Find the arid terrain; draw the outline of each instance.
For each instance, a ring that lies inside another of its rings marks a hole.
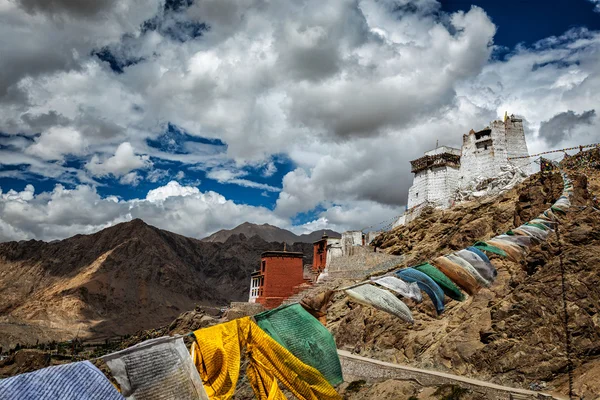
[[[600,171],[588,168],[575,168],[569,172],[575,185],[571,211],[561,219],[558,232],[552,234],[547,242],[533,247],[522,262],[516,263],[496,257],[492,260],[500,273],[494,284],[461,303],[447,299],[446,312],[438,317],[427,297],[421,305],[411,305],[416,323],[411,326],[388,314],[353,303],[340,293],[328,312],[329,326],[335,334],[338,346],[368,357],[466,376],[509,386],[526,388],[539,387],[564,393],[568,392],[568,365],[562,295],[562,270],[564,276],[575,393],[588,399],[600,398],[600,212],[595,206],[594,197],[598,195]],[[413,223],[381,235],[375,244],[394,254],[405,254],[407,266],[463,248],[477,240],[489,238],[527,221],[548,207],[560,195],[562,181],[557,173],[549,178],[536,174],[516,188],[499,197],[478,202],[466,203],[448,210],[430,210]],[[418,392],[418,385],[389,383],[385,384],[367,385],[348,398],[369,398],[377,393],[390,392],[396,385],[408,398],[410,391]]]
[[[519,264],[496,256],[491,259],[499,271],[495,284],[460,303],[446,298],[446,311],[438,317],[426,295],[421,305],[408,302],[416,323],[410,325],[391,315],[350,301],[342,292],[337,292],[327,311],[328,328],[334,333],[338,347],[371,358],[474,378],[511,387],[540,390],[564,395],[568,393],[568,369],[571,360],[575,394],[586,399],[600,399],[600,215],[595,198],[600,188],[600,172],[594,168],[575,166],[568,171],[575,184],[571,210],[561,218],[559,228],[545,243],[531,247],[526,257]],[[403,265],[412,265],[465,247],[477,240],[489,238],[531,219],[550,206],[562,192],[562,178],[557,173],[550,175],[535,174],[522,184],[498,197],[463,204],[448,210],[428,210],[415,222],[382,234],[374,243],[388,253],[406,255]],[[338,389],[345,399],[359,400],[376,398],[484,400],[481,394],[466,391],[459,386],[427,387],[413,381],[390,380],[383,381],[363,381],[345,382]],[[233,310],[222,318],[206,309],[198,308],[184,313],[167,325],[138,333],[114,345],[113,350],[133,345],[149,338],[169,334],[181,334],[239,316]],[[7,376],[65,361],[47,356],[40,350],[25,350],[12,355],[0,365],[0,375]],[[571,350],[567,358],[562,280],[564,276]],[[244,379],[240,379],[236,399],[251,399],[252,394]],[[258,238],[236,240],[236,246],[246,247]],[[336,280],[337,288],[353,282],[348,280]],[[310,289],[311,295],[330,286],[333,282],[322,287]],[[173,235],[145,226],[159,235]],[[40,302],[27,302],[41,308]],[[46,289],[42,293],[54,293]]]
[[[223,243],[208,243],[155,228],[138,219],[133,221],[116,225],[91,235],[80,235],[56,242],[30,241],[0,243],[0,346],[7,347],[20,344],[79,338],[103,338],[126,334],[166,324],[183,312],[192,309],[197,305],[225,307],[230,301],[247,301],[250,274],[259,264],[261,252],[268,250],[283,250],[283,243],[267,242],[257,236],[232,235]],[[312,263],[312,245],[304,243],[286,246],[291,251],[302,251],[306,254],[305,263]]]

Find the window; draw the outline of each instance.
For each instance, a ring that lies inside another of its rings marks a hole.
[[[262,271],[264,274],[266,267],[266,261],[262,261],[261,273]]]
[[[415,196],[416,197],[418,198],[419,193],[417,192]]]

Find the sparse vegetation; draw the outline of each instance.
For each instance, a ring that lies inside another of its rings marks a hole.
[[[366,383],[366,381],[364,380],[358,380],[350,383],[347,388],[346,391],[351,392],[358,392]]]
[[[446,384],[448,385],[443,385],[438,388],[434,393],[435,396],[442,396],[438,399],[443,400],[460,400],[463,396],[469,392],[469,390],[456,385]]]

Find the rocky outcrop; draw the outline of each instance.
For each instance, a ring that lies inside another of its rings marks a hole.
[[[483,176],[476,177],[464,186],[457,190],[453,197],[454,202],[462,202],[484,197],[492,196],[496,196],[506,191],[511,189],[523,181],[527,178],[527,174],[517,167],[509,164],[500,167],[501,172],[498,176],[491,178],[487,178]]]
[[[547,242],[532,248],[524,261],[515,263],[497,257],[492,260],[499,274],[495,284],[460,303],[447,299],[446,312],[438,318],[429,300],[418,305],[410,303],[416,324],[409,325],[388,314],[353,303],[340,293],[327,314],[330,327],[335,334],[338,346],[372,358],[467,376],[504,385],[525,388],[544,387],[565,392],[567,365],[566,342],[562,294],[561,272],[565,271],[566,293],[576,394],[592,398],[599,395],[596,383],[590,381],[590,374],[597,369],[600,350],[600,214],[592,205],[585,175],[573,175],[575,186],[572,210],[563,218],[558,230],[559,236],[552,234]],[[471,245],[476,240],[492,237],[528,220],[550,206],[559,195],[562,187],[559,175],[542,177],[538,173],[523,184],[499,197],[480,202],[472,202],[444,211],[431,210],[409,225],[400,227],[377,238],[376,244],[393,254],[404,254],[407,266]]]

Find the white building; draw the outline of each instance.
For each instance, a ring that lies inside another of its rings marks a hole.
[[[433,150],[426,152],[424,156],[411,162],[414,179],[413,184],[409,190],[407,206],[407,212],[396,222],[395,226],[409,222],[418,216],[422,208],[428,205],[438,208],[447,208],[452,205],[455,192],[460,188],[466,187],[473,180],[478,177],[491,178],[497,177],[501,173],[501,169],[510,164],[518,167],[527,174],[531,173],[530,159],[525,158],[510,160],[514,157],[529,156],[522,121],[523,120],[512,116],[505,115],[504,121],[492,121],[488,127],[477,132],[473,130],[463,136],[462,149],[458,149],[446,146],[440,146]]]
[[[501,173],[501,168],[510,163],[520,168],[527,174],[531,173],[530,160],[526,158],[512,160],[508,158],[527,156],[528,152],[522,121],[512,115],[505,117],[504,121],[492,121],[489,127],[477,132],[471,130],[468,135],[463,135],[463,142],[461,154],[460,176],[458,186],[463,187],[476,177],[494,178]]]
[[[411,161],[411,172],[415,173],[413,184],[409,191],[407,207],[409,210],[421,205],[429,204],[435,207],[446,208],[450,206],[450,200],[453,193],[457,189],[461,156],[461,150],[445,146],[442,146],[425,153],[424,157]]]

